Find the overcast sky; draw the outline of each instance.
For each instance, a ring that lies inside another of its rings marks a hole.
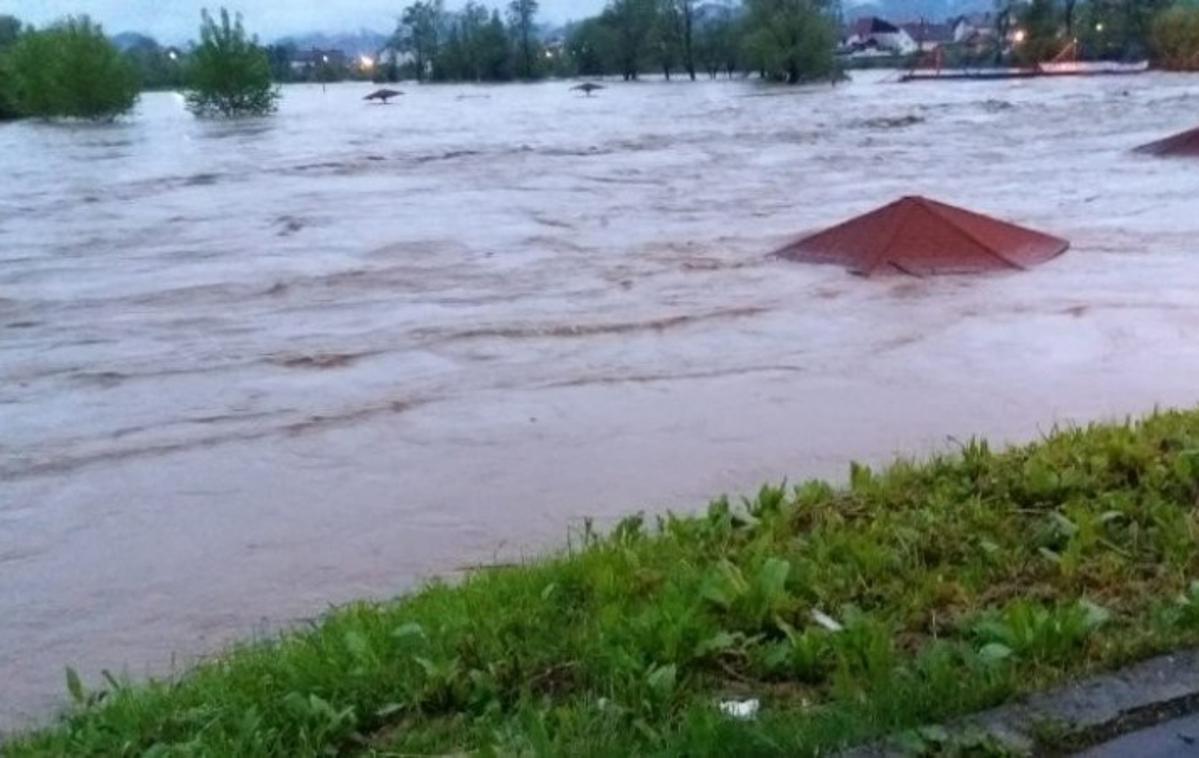
[[[86,14],[99,21],[110,34],[128,31],[148,33],[169,44],[195,37],[202,7],[217,8],[221,0],[0,0],[0,14],[10,14],[29,22],[40,25],[69,14]],[[310,32],[353,32],[363,28],[386,33],[392,31],[400,9],[411,0],[224,0],[228,8],[242,12],[248,30],[267,41],[283,35]],[[556,23],[592,14],[603,6],[603,0],[540,0],[542,19]],[[446,0],[447,8],[459,8],[466,0]],[[484,0],[484,4],[495,6],[506,4],[506,0]]]

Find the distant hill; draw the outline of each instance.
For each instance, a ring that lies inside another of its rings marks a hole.
[[[305,50],[314,48],[328,50],[341,50],[350,56],[373,55],[383,48],[389,39],[388,35],[364,29],[354,33],[333,34],[317,33],[289,36],[277,40],[277,44],[290,44],[301,50]]]
[[[918,20],[922,18],[938,21],[962,14],[993,10],[994,6],[993,0],[865,0],[861,2],[844,2],[845,16],[849,19],[869,15],[875,15],[897,22]]]

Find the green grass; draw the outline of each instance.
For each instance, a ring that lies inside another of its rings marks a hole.
[[[1199,642],[1199,548],[1196,541],[1199,486],[1199,412],[1159,413],[1141,422],[1056,432],[1038,443],[994,454],[982,441],[926,462],[898,462],[882,473],[855,465],[843,490],[819,482],[762,490],[752,501],[717,501],[700,517],[629,518],[606,536],[584,533],[573,550],[516,568],[482,571],[456,585],[434,584],[389,604],[354,604],[331,613],[314,627],[231,650],[171,681],[130,684],[110,678],[103,691],[89,692],[71,675],[74,708],[51,728],[14,739],[0,751],[6,755],[296,756],[344,754],[407,755],[809,755],[895,731],[935,748],[937,732],[914,729],[1076,675]],[[724,697],[760,697],[759,717],[741,722],[722,715],[716,704]]]

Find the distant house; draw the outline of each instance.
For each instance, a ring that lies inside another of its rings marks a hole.
[[[899,24],[901,28],[915,42],[919,50],[923,52],[931,52],[944,45],[950,44],[955,42],[954,28],[948,23],[932,23],[924,21]]]
[[[543,42],[543,49],[548,60],[549,59],[563,57],[566,53],[567,40],[565,36],[557,34],[546,38]]]
[[[987,12],[960,16],[955,19],[951,19],[949,23],[952,29],[952,43],[971,43],[976,42],[983,38],[993,38],[997,36],[997,20],[994,14]]]
[[[415,62],[415,55],[409,51],[402,51],[391,45],[388,45],[378,52],[376,56],[377,62],[381,65],[385,65],[404,66]]]
[[[918,51],[919,46],[906,30],[879,17],[865,17],[857,20],[844,32],[841,47],[841,53],[857,57],[903,55],[908,55]]]
[[[349,61],[347,54],[343,50],[313,48],[309,50],[297,51],[290,62],[293,72],[300,74],[309,73],[318,67],[329,67],[341,69],[346,68]]]

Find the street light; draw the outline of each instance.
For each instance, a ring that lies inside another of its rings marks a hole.
[[[1025,30],[1019,29],[1014,32],[1013,39],[1016,44],[1022,44],[1025,40],[1027,36]]]
[[[1095,24],[1095,31],[1101,34],[1104,30],[1104,23],[1100,22]]]

